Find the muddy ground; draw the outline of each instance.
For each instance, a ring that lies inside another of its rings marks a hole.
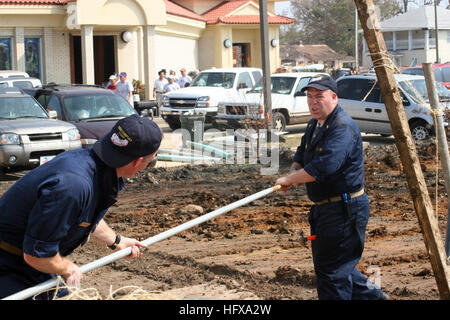
[[[292,188],[288,193],[277,192],[149,247],[140,261],[120,260],[86,274],[83,283],[83,288],[96,288],[105,298],[111,289],[134,285],[150,292],[155,299],[278,299],[317,300],[311,251],[300,246],[296,230],[302,229],[310,233],[306,215],[312,203],[306,198],[305,187]],[[358,268],[373,280],[378,281],[393,300],[438,300],[439,296],[436,283],[425,247],[421,231],[395,145],[389,146],[370,146],[365,150],[366,190],[371,202],[371,217],[367,228],[365,250]],[[258,165],[200,165],[174,168],[154,168],[139,174],[134,180],[126,182],[126,189],[120,195],[118,203],[111,208],[105,219],[119,234],[143,240],[194,218],[271,186],[279,175],[262,176]],[[442,236],[446,236],[447,200],[442,175],[436,180],[434,142],[418,143],[417,148],[433,205],[438,191],[438,219]],[[82,265],[111,253],[109,249],[92,241],[74,252],[70,258]],[[288,150],[281,157],[280,175],[287,173],[294,153]],[[153,183],[146,175],[152,173]]]

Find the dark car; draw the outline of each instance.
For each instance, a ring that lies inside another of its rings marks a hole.
[[[127,116],[137,113],[135,109],[122,97],[111,90],[105,89],[97,86],[79,85],[48,85],[41,88],[27,89],[23,89],[23,91],[35,97],[44,108],[49,111],[52,110],[56,111],[58,119],[70,122],[76,126],[80,133],[83,148],[91,146],[100,138],[109,132],[110,130],[118,120]]]

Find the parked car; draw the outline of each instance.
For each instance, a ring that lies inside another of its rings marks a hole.
[[[23,89],[23,91],[35,97],[46,110],[55,110],[59,119],[73,123],[78,129],[80,133],[83,148],[91,146],[100,138],[109,132],[116,122],[122,118],[137,113],[133,107],[122,97],[111,90],[105,89],[97,86],[79,85],[62,85],[53,84],[35,89]]]
[[[0,70],[0,80],[4,78],[16,77],[17,78],[28,78],[29,76],[29,74],[25,72],[16,70]]]
[[[162,118],[169,124],[170,128],[174,130],[181,127],[180,117],[183,112],[200,113],[204,113],[206,118],[205,123],[212,123],[216,115],[219,102],[229,100],[242,94],[251,89],[262,76],[262,70],[257,68],[222,68],[218,69],[211,69],[202,71],[192,82],[189,86],[178,90],[164,94],[164,104],[160,111]]]
[[[49,161],[58,154],[68,150],[81,148],[80,134],[77,128],[73,125],[69,123],[52,118],[33,97],[23,93],[18,88],[0,88],[0,178],[3,178],[4,171],[7,169],[28,168],[33,168]],[[56,113],[52,111],[51,115],[56,118]]]
[[[327,75],[326,73],[306,72],[296,72],[294,73],[279,73],[271,75],[272,124],[275,131],[285,131],[286,125],[304,123],[308,122],[311,118],[306,99],[306,94],[300,90],[307,85],[312,78],[323,75]],[[238,97],[233,100],[230,99],[219,103],[218,112],[216,118],[216,122],[221,126],[236,128],[242,128],[247,119],[262,119],[265,117],[264,112],[264,106],[262,80],[260,80],[254,87],[244,95]]]
[[[375,74],[365,74],[363,75],[354,75],[341,78],[337,80],[338,90],[339,104],[356,122],[361,132],[385,135],[392,135],[392,130],[379,86],[375,82],[377,78]],[[403,104],[413,138],[417,140],[424,140],[434,133],[434,123],[432,115],[430,114],[425,79],[421,76],[401,74],[395,74],[394,76],[397,82],[403,102]],[[445,109],[450,99],[450,92],[439,83],[436,83],[442,103],[440,108]],[[446,116],[444,116],[445,125],[448,125]]]
[[[16,87],[21,89],[24,88],[34,88],[41,87],[42,85],[41,80],[37,78],[25,77],[24,78],[20,77],[16,77],[12,76],[14,77],[0,78],[0,87]]]
[[[435,80],[441,83],[448,89],[450,89],[450,62],[446,62],[448,63],[440,64],[433,64],[432,66],[433,71],[434,69]],[[417,65],[417,66],[406,68],[402,70],[402,74],[422,75],[423,77],[424,73],[421,65]]]

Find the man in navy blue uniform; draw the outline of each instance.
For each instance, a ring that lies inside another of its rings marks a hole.
[[[0,299],[47,280],[60,274],[70,286],[77,285],[82,278],[81,269],[66,257],[76,248],[86,242],[90,236],[114,250],[131,247],[130,258],[139,258],[142,254],[139,247],[146,247],[135,239],[120,236],[113,231],[103,219],[109,207],[115,203],[118,193],[124,186],[122,178],[131,178],[139,171],[145,169],[155,156],[162,138],[161,129],[150,119],[132,115],[118,121],[111,131],[95,144],[92,148],[70,151],[60,154],[51,161],[33,170],[16,182],[0,199]],[[44,299],[50,298],[52,294],[45,294],[37,297]]]
[[[361,134],[355,122],[338,106],[337,83],[330,77],[324,76],[312,79],[303,90],[307,90],[307,101],[312,118],[309,122],[296,153],[289,174],[276,180],[276,185],[281,185],[283,191],[287,191],[292,185],[296,186],[305,183],[309,199],[313,202],[309,215],[311,234],[317,237],[311,242],[314,267],[317,278],[318,299],[329,300],[341,299],[345,300],[386,299],[387,295],[378,287],[356,269],[364,248],[365,232],[369,217],[370,210],[368,198],[364,191],[364,161]]]

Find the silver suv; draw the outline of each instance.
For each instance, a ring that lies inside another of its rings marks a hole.
[[[81,148],[80,134],[74,125],[66,122],[50,118],[52,117],[56,118],[56,114],[54,111],[49,115],[33,97],[23,93],[18,88],[0,88],[0,179],[3,178],[5,169],[15,169],[32,168],[49,161],[58,154],[68,150]]]
[[[375,83],[377,79],[375,74],[363,74],[342,77],[337,79],[338,89],[339,104],[356,122],[361,132],[380,134],[386,136],[392,135],[392,131],[388,116],[378,84]],[[429,138],[430,134],[434,134],[434,122],[429,110],[429,103],[425,80],[423,76],[408,75],[402,74],[395,74],[394,76],[397,82],[403,102],[403,104],[413,138],[417,140],[423,140]],[[440,98],[442,110],[450,107],[450,91],[438,82],[436,84]],[[444,111],[444,116],[445,126],[448,125]]]

